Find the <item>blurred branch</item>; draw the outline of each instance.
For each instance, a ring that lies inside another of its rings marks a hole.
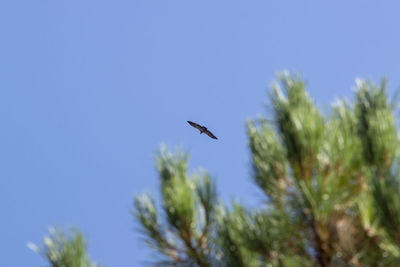
[[[94,267],[99,266],[95,263],[91,263],[87,255],[86,250],[86,245],[83,237],[81,233],[74,229],[70,230],[65,233],[59,229],[49,228],[49,235],[44,237],[43,241],[44,243],[44,248],[42,248],[29,241],[28,246],[33,250],[47,259],[52,267]]]

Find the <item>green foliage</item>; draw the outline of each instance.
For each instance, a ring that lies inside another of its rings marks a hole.
[[[187,171],[188,155],[179,152],[174,156],[163,147],[157,159],[157,166],[160,176],[162,203],[163,214],[156,212],[155,201],[146,195],[135,197],[133,213],[140,223],[144,232],[148,237],[147,241],[149,245],[165,256],[160,260],[160,264],[185,265],[213,266],[211,264],[216,261],[215,246],[213,242],[215,215],[216,208],[218,205],[216,188],[214,182],[207,173],[194,174],[192,177],[188,177]]]
[[[51,228],[49,231],[49,235],[44,237],[43,241],[44,243],[44,248],[40,248],[29,241],[28,245],[31,249],[45,257],[48,261],[52,267],[94,267],[99,265],[91,263],[86,253],[86,247],[84,239],[81,233],[76,230],[71,230],[65,233],[58,229]]]
[[[250,121],[247,125],[247,130],[250,141],[249,143],[252,154],[253,167],[254,173],[253,177],[256,183],[277,205],[281,206],[284,201],[286,187],[291,182],[287,180],[286,161],[285,153],[282,146],[278,140],[278,136],[272,129],[270,126],[264,123],[259,131],[255,122]]]
[[[181,152],[171,153],[163,146],[156,158],[160,184],[160,205],[152,195],[144,194],[135,196],[133,212],[147,244],[155,250],[160,265],[187,266],[344,266],[400,266],[400,190],[399,137],[392,106],[388,103],[385,80],[379,86],[368,81],[356,80],[356,96],[353,105],[343,100],[334,103],[331,114],[321,114],[307,93],[305,83],[299,76],[283,73],[278,76],[279,82],[272,85],[270,103],[273,108],[273,124],[265,118],[250,121],[246,124],[252,163],[253,180],[258,188],[264,193],[266,201],[257,207],[246,207],[236,202],[224,205],[218,198],[216,183],[205,170],[188,175],[189,155]],[[66,235],[58,231],[45,238],[45,249],[39,249],[31,243],[33,248],[48,259],[52,266],[90,266],[81,234],[75,233]]]
[[[369,82],[357,80],[357,101],[355,107],[355,113],[357,117],[360,138],[363,143],[363,155],[366,162],[368,164],[379,168],[386,169],[391,166],[397,148],[397,130],[394,124],[394,119],[392,107],[388,104],[385,87],[386,83],[384,79],[380,87],[379,87]]]
[[[271,94],[271,101],[274,108],[274,114],[277,126],[285,151],[289,163],[293,173],[293,178],[297,180],[311,179],[314,167],[318,158],[316,156],[319,152],[325,131],[325,121],[306,93],[305,88],[305,84],[299,77],[291,77],[288,73],[284,73],[279,76],[283,88],[277,84],[273,84],[273,90]]]
[[[135,214],[151,244],[174,264],[207,266],[398,266],[400,262],[400,235],[399,152],[398,131],[394,123],[393,108],[388,103],[384,81],[380,86],[361,80],[356,80],[357,90],[354,104],[339,100],[333,105],[331,114],[323,116],[306,92],[306,84],[299,76],[283,73],[278,76],[279,83],[273,83],[270,98],[274,118],[273,123],[264,118],[246,123],[253,168],[253,180],[266,196],[267,203],[257,208],[248,208],[234,202],[231,209],[217,200],[215,185],[210,186],[209,175],[196,175],[191,179],[187,174],[188,155],[179,153],[174,156],[163,148],[158,158],[163,206],[161,211],[156,211],[154,202],[145,195],[135,199]],[[171,256],[170,250],[174,250],[179,257]],[[165,220],[158,219],[164,213]]]

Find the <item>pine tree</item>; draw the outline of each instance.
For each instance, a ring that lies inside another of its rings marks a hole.
[[[35,244],[29,241],[27,246],[37,253],[45,257],[51,267],[96,267],[99,266],[95,263],[91,263],[89,258],[86,252],[86,245],[83,236],[80,232],[75,229],[71,229],[64,232],[59,229],[49,228],[49,234],[43,238],[44,248],[40,248]]]
[[[379,86],[364,80],[356,80],[356,96],[353,105],[343,100],[333,104],[330,114],[322,114],[307,94],[305,82],[299,76],[283,73],[278,76],[279,82],[273,84],[269,99],[273,113],[257,120],[250,121],[246,124],[253,168],[252,180],[265,195],[265,202],[256,207],[245,207],[238,203],[223,204],[218,198],[215,182],[207,172],[188,174],[188,154],[180,152],[170,153],[164,146],[157,157],[157,165],[161,188],[161,205],[152,197],[146,194],[135,196],[133,212],[150,247],[154,248],[162,265],[189,266],[400,266],[400,229],[399,152],[398,131],[395,124],[394,109],[388,102],[385,80]]]
[[[153,196],[146,194],[135,196],[133,213],[149,246],[154,248],[160,266],[400,266],[400,231],[399,134],[395,123],[394,108],[388,101],[385,80],[379,86],[369,81],[357,79],[355,101],[351,104],[344,100],[335,102],[329,114],[322,114],[307,94],[305,83],[299,76],[283,73],[278,76],[279,82],[273,84],[269,99],[274,113],[246,123],[252,166],[252,178],[255,184],[265,195],[265,201],[256,207],[246,207],[237,202],[225,204],[218,198],[215,180],[205,171],[189,174],[188,169],[189,154],[178,151],[172,154],[163,146],[157,156],[157,162],[161,191],[161,203],[157,204]],[[98,266],[89,260],[83,237],[78,231],[53,230],[44,239],[44,249],[29,242],[29,247],[45,257],[52,267],[81,267]]]

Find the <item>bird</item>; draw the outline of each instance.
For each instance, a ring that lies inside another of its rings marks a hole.
[[[204,126],[202,126],[198,124],[191,121],[187,121],[191,126],[199,130],[201,135],[203,133],[204,133],[208,135],[210,137],[214,139],[218,139],[217,137]]]

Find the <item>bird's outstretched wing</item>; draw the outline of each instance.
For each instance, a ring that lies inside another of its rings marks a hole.
[[[191,121],[187,121],[191,126],[197,129],[202,132],[203,130],[204,132],[204,128],[206,128],[198,124]]]
[[[214,139],[218,139],[213,133],[208,130],[207,129],[204,133],[208,135],[210,137]]]

